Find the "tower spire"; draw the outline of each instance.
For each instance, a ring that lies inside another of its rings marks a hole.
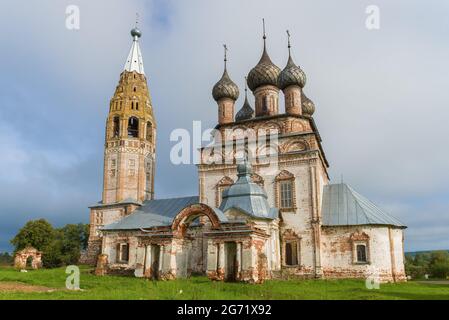
[[[139,44],[139,39],[142,35],[142,32],[137,28],[138,22],[138,13],[136,13],[136,17],[135,26],[131,31],[131,35],[133,39],[133,42],[127,59],[123,70],[131,72],[135,71],[141,74],[145,74],[144,69],[143,60]]]
[[[288,47],[289,57],[291,57],[291,49],[290,38],[290,34],[289,30],[286,30],[287,35],[288,39]]]

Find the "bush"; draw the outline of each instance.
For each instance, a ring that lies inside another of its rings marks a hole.
[[[412,279],[420,279],[424,278],[424,275],[428,273],[427,270],[427,268],[423,266],[419,266],[410,264],[406,264],[406,274],[412,277]]]

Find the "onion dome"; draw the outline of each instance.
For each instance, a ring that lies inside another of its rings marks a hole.
[[[302,94],[302,112],[305,116],[306,115],[312,116],[315,111],[315,106],[313,102],[303,93]]]
[[[271,60],[267,52],[265,40],[266,38],[265,33],[263,37],[264,41],[263,53],[261,58],[257,65],[249,72],[248,77],[248,84],[249,88],[253,91],[259,87],[265,85],[269,85],[278,86],[278,78],[281,71]]]
[[[296,85],[302,88],[306,85],[306,76],[302,69],[296,65],[290,55],[289,56],[288,62],[286,66],[282,71],[279,76],[279,88],[283,90],[284,89],[291,85]]]
[[[239,91],[238,87],[230,78],[227,72],[227,68],[226,64],[227,60],[226,55],[227,48],[224,44],[225,51],[224,64],[224,70],[223,74],[221,78],[214,86],[212,91],[212,95],[214,100],[218,101],[223,98],[229,98],[233,100],[237,100],[239,96]]]
[[[254,111],[250,104],[249,103],[247,96],[247,91],[246,82],[245,84],[245,99],[244,103],[242,107],[237,113],[235,117],[235,120],[238,121],[249,119],[254,117]]]
[[[291,56],[291,52],[290,35],[289,31],[287,29],[288,41],[288,48],[289,56],[287,64],[280,74],[278,80],[280,89],[284,89],[291,85],[296,85],[302,88],[306,85],[306,76],[302,69],[295,64]]]
[[[223,98],[229,98],[233,100],[237,100],[239,96],[239,90],[237,86],[230,78],[227,72],[226,67],[221,78],[214,86],[212,92],[213,98],[217,101]]]

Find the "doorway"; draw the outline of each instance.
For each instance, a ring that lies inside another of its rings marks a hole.
[[[159,278],[159,271],[160,251],[160,246],[155,244],[152,244],[151,247],[151,269],[150,278],[156,280]]]
[[[26,260],[26,269],[31,269],[33,266],[33,258],[32,256],[28,256]]]
[[[236,250],[237,252],[237,247],[235,242],[225,242],[225,280],[228,281],[236,281],[237,263],[237,257]]]

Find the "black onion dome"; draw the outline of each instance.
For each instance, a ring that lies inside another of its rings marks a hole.
[[[302,111],[304,115],[307,115],[312,116],[315,111],[315,106],[313,102],[303,93],[302,94]]]
[[[246,120],[254,117],[254,112],[253,108],[250,105],[248,101],[246,94],[244,103],[242,107],[237,113],[235,117],[236,122],[237,121]]]
[[[294,63],[290,55],[286,67],[282,71],[279,76],[278,83],[279,81],[279,88],[283,90],[284,89],[291,85],[297,85],[303,88],[306,83],[306,76],[302,69]]]
[[[233,100],[237,100],[239,96],[239,91],[238,87],[230,78],[227,72],[226,67],[220,80],[215,84],[213,88],[212,93],[213,98],[217,101],[223,98],[229,98]]]
[[[260,60],[256,66],[249,72],[248,77],[248,84],[249,88],[253,91],[259,87],[263,85],[269,85],[278,86],[278,78],[281,71],[280,68],[275,65],[271,60],[266,50],[265,43],[264,48],[262,56]]]

